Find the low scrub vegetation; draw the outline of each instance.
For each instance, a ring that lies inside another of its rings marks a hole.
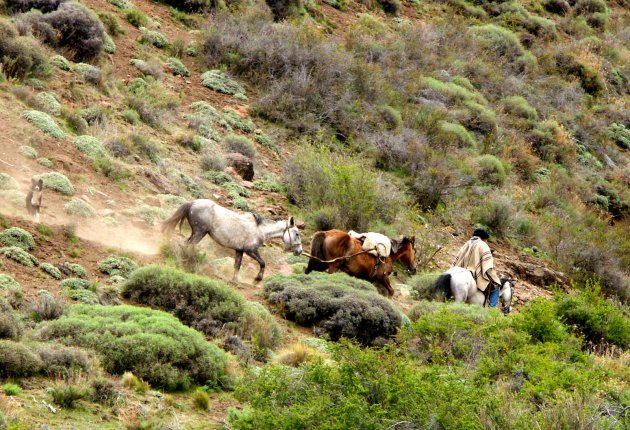
[[[195,384],[222,387],[229,385],[229,377],[226,372],[227,359],[224,353],[215,345],[206,341],[200,333],[183,325],[175,318],[163,312],[129,306],[102,306],[76,305],[69,308],[66,314],[58,319],[47,323],[40,331],[39,336],[44,339],[55,340],[64,344],[89,348],[97,351],[101,358],[104,369],[112,374],[120,374],[130,371],[155,386],[170,390],[186,389]]]
[[[88,371],[92,369],[94,362],[93,356],[81,348],[70,347],[54,343],[24,343],[7,340],[0,340],[0,377],[7,378],[40,375],[65,375],[74,370]]]
[[[6,246],[16,246],[28,251],[34,249],[35,245],[35,242],[32,236],[29,232],[18,227],[11,227],[0,232],[0,243]]]
[[[321,275],[275,275],[265,282],[264,293],[270,305],[286,318],[306,327],[314,327],[317,334],[328,336],[332,340],[338,340],[343,337],[353,339],[365,345],[384,344],[395,333],[402,323],[401,315],[388,300],[380,296],[371,284],[340,274],[333,276],[325,274]]]
[[[65,133],[61,130],[52,117],[44,112],[33,110],[28,110],[23,112],[22,116],[27,119],[27,120],[45,133],[46,133],[57,139],[65,139]]]
[[[124,297],[140,304],[148,305],[171,312],[184,323],[213,337],[235,335],[252,342],[255,348],[264,356],[267,349],[277,348],[281,339],[279,327],[271,315],[265,310],[247,302],[223,282],[196,275],[186,273],[173,268],[154,266],[147,266],[135,271],[123,287],[122,293]]]
[[[555,313],[555,302],[542,299],[522,310],[520,315],[507,319],[497,312],[469,305],[421,302],[412,310],[413,323],[401,331],[397,343],[379,349],[361,348],[347,341],[327,345],[331,361],[317,360],[307,361],[297,368],[280,365],[269,366],[261,371],[247,373],[236,389],[237,398],[250,404],[242,410],[231,409],[228,419],[233,429],[264,429],[307,426],[314,421],[321,427],[335,426],[386,428],[403,421],[407,428],[434,426],[436,422],[445,428],[489,427],[559,428],[566,423],[573,427],[586,420],[599,428],[623,428],[622,371],[618,364],[603,369],[598,358],[582,352],[582,341],[572,335],[560,316]],[[612,414],[600,414],[603,404]],[[585,297],[581,306],[590,307]]]
[[[111,276],[115,275],[119,275],[125,277],[129,277],[132,272],[138,268],[138,266],[134,261],[127,257],[121,256],[110,256],[105,259],[98,262],[98,267],[101,272],[107,274]]]
[[[305,147],[298,150],[288,163],[283,180],[289,198],[295,205],[315,211],[321,208],[334,208],[335,227],[362,231],[366,231],[369,221],[375,218],[390,222],[405,200],[403,196],[396,192],[393,186],[385,183],[379,176],[348,156],[338,155],[323,148]]]
[[[58,172],[48,172],[35,177],[36,180],[42,179],[44,184],[44,188],[47,188],[64,195],[71,196],[73,195],[75,191],[73,186],[69,179],[64,175]]]
[[[23,79],[33,76],[41,76],[47,73],[48,69],[48,62],[46,57],[42,51],[36,40],[30,37],[19,36],[13,24],[4,18],[0,18],[0,58],[2,58],[3,66],[2,71],[5,76],[14,78]]]

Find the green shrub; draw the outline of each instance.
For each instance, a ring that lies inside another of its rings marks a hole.
[[[231,109],[224,109],[223,113],[223,117],[229,125],[233,127],[241,130],[247,133],[252,133],[255,129],[255,125],[250,118],[244,118],[240,116],[237,112]]]
[[[126,8],[125,15],[126,20],[135,27],[139,28],[147,25],[148,19],[146,15],[138,9]]]
[[[30,146],[24,145],[19,146],[19,151],[21,155],[27,158],[33,159],[37,159],[38,154],[36,149]]]
[[[106,0],[110,3],[122,10],[126,10],[131,8],[133,7],[132,3],[128,0]]]
[[[140,27],[140,42],[149,44],[154,46],[158,48],[166,48],[169,44],[168,40],[164,34],[157,31],[149,30],[144,27]]]
[[[190,76],[190,72],[183,63],[182,61],[177,58],[173,57],[169,57],[166,63],[173,75],[186,77]]]
[[[14,178],[7,174],[3,172],[0,172],[0,190],[13,190],[18,188],[18,186],[17,182]]]
[[[124,277],[129,277],[132,272],[138,268],[138,266],[134,261],[129,258],[122,256],[110,256],[105,259],[98,262],[98,267],[101,272],[107,274],[111,276],[116,275],[120,275]]]
[[[444,121],[440,121],[438,125],[438,133],[436,137],[439,143],[447,147],[452,146],[460,148],[476,148],[477,142],[471,133],[463,126],[461,124]]]
[[[8,339],[17,340],[21,337],[23,329],[22,324],[18,316],[9,303],[7,303],[0,295],[0,339]],[[13,291],[17,291],[15,288]]]
[[[435,282],[442,273],[441,271],[439,272],[428,272],[415,275],[406,281],[405,283],[411,287],[411,295],[416,299],[420,299],[429,300],[433,299],[434,294],[432,288]],[[410,313],[409,317],[413,320],[418,319],[412,317]]]
[[[223,138],[222,143],[226,148],[230,152],[234,152],[242,154],[250,158],[254,158],[256,154],[256,150],[254,144],[247,137],[239,135],[232,134],[228,134]]]
[[[2,387],[4,393],[8,396],[15,396],[19,395],[22,391],[22,390],[18,385],[10,383],[5,383]]]
[[[293,203],[314,212],[322,208],[335,208],[335,218],[341,222],[336,228],[353,229],[364,232],[370,222],[377,219],[387,222],[392,221],[400,206],[405,206],[404,199],[396,194],[393,187],[388,187],[385,181],[359,161],[348,156],[333,154],[324,148],[302,147],[291,158],[284,173],[283,182],[287,190],[289,200]]]
[[[280,193],[284,191],[283,187],[271,177],[265,177],[267,178],[256,180],[253,183],[254,189],[261,191],[274,192]]]
[[[0,340],[0,376],[4,378],[28,376],[38,374],[42,369],[45,366],[40,357],[23,344],[9,340]]]
[[[51,395],[53,404],[69,409],[75,408],[77,401],[87,399],[89,394],[87,390],[83,387],[78,385],[64,384],[58,384],[55,386],[47,388],[47,392]]]
[[[18,227],[12,227],[2,231],[0,234],[0,243],[6,246],[16,246],[21,248],[25,250],[32,250],[35,246],[35,242],[31,234],[25,230]]]
[[[65,304],[56,300],[54,296],[45,290],[40,290],[38,293],[38,301],[33,304],[32,311],[32,318],[36,321],[55,319],[59,317],[65,310]]]
[[[85,201],[81,199],[73,199],[64,205],[64,210],[68,215],[77,216],[83,218],[92,218],[96,216],[96,211],[90,204]]]
[[[394,334],[402,323],[401,315],[388,300],[380,296],[369,283],[351,278],[344,274],[333,275],[322,274],[314,275],[274,275],[265,282],[264,293],[270,305],[286,318],[303,326],[314,327],[317,334],[325,334],[335,341],[343,337],[354,339],[365,345],[381,344]]]
[[[518,326],[527,333],[535,340],[541,342],[559,342],[564,340],[568,335],[566,326],[556,319],[555,311],[553,302],[541,298],[531,301],[520,315],[517,321]]]
[[[502,100],[505,106],[507,111],[511,114],[516,116],[534,121],[538,119],[538,114],[536,109],[529,105],[526,99],[520,96],[508,96]]]
[[[88,305],[99,305],[100,301],[97,294],[93,291],[84,289],[64,289],[64,294],[69,298],[80,303]]]
[[[106,12],[99,12],[98,15],[100,20],[103,24],[109,34],[115,37],[125,34],[125,30],[120,24],[116,15]]]
[[[217,336],[224,331],[233,332],[244,338],[253,342],[256,347],[273,349],[278,345],[281,339],[278,325],[266,310],[255,309],[227,285],[222,282],[186,273],[176,269],[157,266],[148,266],[136,270],[124,285],[122,293],[123,297],[138,303],[151,306],[171,312],[185,324],[197,329],[211,336]]]
[[[60,55],[55,55],[50,59],[50,63],[56,67],[62,70],[66,71],[70,71],[72,66],[70,62],[64,56]]]
[[[47,60],[39,45],[32,37],[23,37],[19,36],[13,25],[4,19],[0,19],[0,57],[3,63],[3,74],[8,77],[22,79],[32,76],[39,76],[45,74],[48,70]]]
[[[4,274],[0,274],[0,290],[21,290],[21,287],[19,283],[13,279],[10,275],[6,274],[2,273]]]
[[[65,135],[52,118],[46,113],[34,110],[27,110],[22,113],[22,116],[26,118],[26,119],[44,132],[48,134],[57,139],[64,139]]]
[[[105,33],[104,36],[103,46],[103,50],[108,53],[113,54],[116,52],[116,45],[112,38],[108,35],[110,34]]]
[[[280,147],[273,142],[270,137],[261,130],[257,128],[254,132],[256,141],[276,154],[280,154]]]
[[[86,290],[91,288],[91,284],[88,280],[79,278],[68,278],[61,281],[60,286],[61,289],[78,290]]]
[[[53,166],[53,164],[51,160],[47,158],[43,157],[41,157],[37,159],[38,164],[48,168],[52,168]]]
[[[500,199],[490,200],[486,199],[483,204],[472,210],[471,221],[486,227],[495,235],[501,237],[506,237],[510,230],[512,219],[512,207],[508,202]]]
[[[42,179],[44,184],[44,188],[47,188],[64,195],[70,196],[74,194],[75,190],[68,178],[62,174],[57,172],[50,172],[35,176],[36,180]]]
[[[100,141],[96,138],[92,136],[86,135],[82,135],[76,137],[74,141],[75,146],[82,152],[91,158],[103,157],[107,157],[108,154],[103,147]]]
[[[479,166],[478,176],[481,181],[487,184],[498,186],[502,186],[505,181],[506,177],[505,169],[501,160],[490,154],[486,154],[477,159]]]
[[[27,267],[35,267],[39,264],[37,259],[22,248],[15,246],[5,247],[0,248],[0,254],[7,258],[11,259]]]
[[[196,389],[193,395],[193,402],[195,406],[201,410],[205,411],[209,409],[210,405],[210,400],[209,396],[207,392],[201,389]]]
[[[39,266],[41,270],[45,272],[51,276],[55,279],[60,280],[62,277],[61,271],[56,267],[49,263],[41,263]]]
[[[105,378],[100,377],[92,380],[90,386],[92,391],[90,394],[90,400],[94,402],[109,406],[111,406],[122,396],[115,383]]]
[[[42,92],[37,95],[35,99],[38,106],[45,112],[51,115],[55,116],[59,116],[61,113],[61,105],[55,93],[49,92]]]
[[[476,26],[471,28],[471,32],[473,36],[487,52],[491,52],[494,56],[502,58],[509,62],[513,62],[522,61],[526,55],[526,51],[521,44],[517,36],[510,30],[493,24],[488,24],[481,26]]]
[[[555,296],[556,311],[558,318],[577,334],[584,336],[584,340],[592,345],[604,344],[609,343],[626,350],[630,345],[630,321],[623,311],[609,300],[602,298],[598,283],[587,283],[584,290]]]
[[[83,279],[87,279],[87,272],[85,268],[81,265],[77,263],[64,262],[64,263],[60,265],[63,271],[66,275],[72,274],[79,278]]]
[[[226,166],[226,162],[224,158],[219,154],[213,153],[208,153],[202,156],[200,160],[200,166],[203,172],[219,175],[222,174]],[[226,181],[229,182],[229,180]]]
[[[245,95],[245,90],[239,84],[224,73],[219,70],[211,70],[204,72],[201,76],[201,81],[203,85],[216,91],[230,95]]]
[[[129,123],[133,125],[137,124],[140,120],[140,116],[139,116],[138,112],[133,109],[125,109],[121,114],[122,117]]]
[[[384,122],[387,129],[393,130],[399,128],[403,123],[400,111],[388,105],[379,108],[379,112]]]
[[[630,130],[622,124],[612,123],[607,129],[606,131],[609,137],[619,146],[624,149],[630,149]]]
[[[202,335],[194,330],[184,326],[175,318],[163,312],[129,306],[100,306],[76,305],[69,308],[68,313],[57,320],[48,323],[40,330],[40,336],[45,339],[56,339],[66,345],[76,345],[93,349],[100,354],[103,367],[108,372],[119,375],[130,370],[153,385],[169,390],[186,389],[195,384],[217,387],[225,386],[230,382],[226,373],[227,358],[224,353],[213,344],[206,342]]]

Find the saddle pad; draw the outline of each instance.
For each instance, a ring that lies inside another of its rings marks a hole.
[[[352,237],[362,241],[362,249],[372,255],[380,257],[386,257],[390,255],[391,251],[391,240],[386,236],[382,234],[373,232],[361,233],[357,233],[351,230],[348,234]]]

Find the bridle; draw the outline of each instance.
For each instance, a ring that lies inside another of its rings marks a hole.
[[[288,232],[289,240],[289,247],[292,248],[298,245],[301,245],[301,241],[298,243],[294,243],[293,240],[292,236],[289,230],[292,228],[289,223],[289,221],[286,221],[286,225],[284,230],[283,231],[282,236],[284,241],[284,237]]]

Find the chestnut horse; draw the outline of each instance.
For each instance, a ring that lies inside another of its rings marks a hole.
[[[376,256],[363,251],[361,241],[340,230],[316,231],[311,244],[311,257],[305,271],[306,275],[312,271],[327,271],[331,273],[342,271],[352,276],[369,281],[374,281],[384,287],[390,297],[395,294],[388,277],[392,273],[394,261],[400,260],[412,274],[416,272],[415,237],[404,237],[400,240],[392,239],[392,250],[390,255],[379,262]],[[328,263],[331,259],[336,261]]]

